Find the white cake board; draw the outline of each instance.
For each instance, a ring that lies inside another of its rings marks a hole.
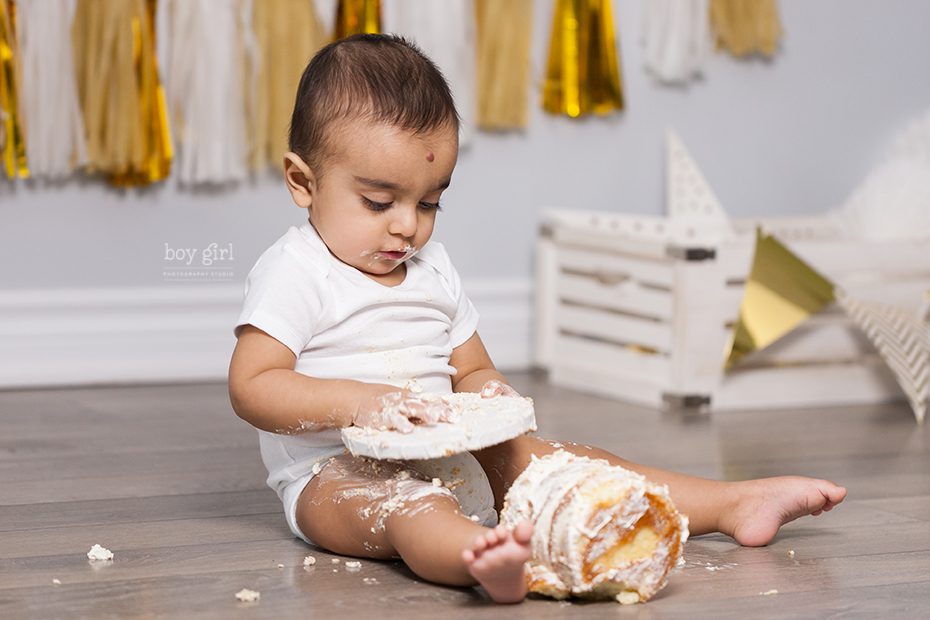
[[[386,431],[357,427],[344,428],[341,432],[343,442],[353,455],[382,459],[411,460],[440,458],[463,452],[485,448],[536,430],[533,402],[530,398],[508,397],[482,398],[476,393],[455,393],[441,396],[445,400],[460,410],[459,419],[454,423],[441,422],[433,425],[417,425],[412,432]]]

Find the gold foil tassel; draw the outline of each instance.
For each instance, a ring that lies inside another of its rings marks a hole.
[[[381,33],[381,0],[339,0],[337,11],[335,30],[335,38],[338,39],[361,33]]]
[[[159,77],[155,52],[154,18],[157,0],[78,0],[73,27],[75,68],[87,135],[89,170],[104,173],[113,184],[119,186],[144,186],[164,179],[169,175],[173,154],[165,94]]]
[[[477,27],[477,68],[478,126],[488,130],[504,130],[525,128],[528,122],[528,100],[533,0],[475,0],[475,11]]]
[[[14,0],[0,0],[0,155],[3,170],[7,178],[29,178],[29,172],[26,158],[23,111],[19,99],[21,88],[21,64],[16,39],[16,8]]]
[[[547,112],[577,117],[592,113],[603,115],[623,109],[624,103],[620,78],[613,12],[610,0],[556,0],[549,52],[547,73],[543,88],[543,107]]]
[[[252,142],[249,160],[252,169],[257,170],[280,164],[287,150],[287,134],[299,80],[308,61],[326,43],[328,38],[313,3],[306,0],[262,0],[253,4],[253,31],[262,54],[255,78],[254,107],[251,114]]]
[[[736,57],[743,57],[758,53],[770,58],[776,51],[783,31],[776,0],[711,0],[710,11],[711,28],[714,33],[717,49],[724,48]]]
[[[748,354],[763,349],[796,327],[809,317],[835,301],[834,285],[772,236],[763,234],[760,229],[757,233],[756,247],[750,274],[746,284],[738,318],[727,355],[726,368],[730,368]]]

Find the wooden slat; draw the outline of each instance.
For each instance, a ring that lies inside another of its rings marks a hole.
[[[670,366],[668,358],[658,354],[641,353],[628,348],[611,343],[598,341],[563,333],[556,338],[556,349],[561,352],[560,358],[553,363],[554,366],[568,366],[597,369],[615,376],[660,386],[667,382]]]
[[[609,308],[628,313],[668,321],[672,318],[673,295],[668,291],[645,288],[634,281],[624,282],[602,282],[595,277],[576,273],[561,272],[556,276],[554,296],[558,299]]]
[[[559,329],[578,334],[602,338],[617,342],[639,345],[651,348],[667,354],[672,350],[671,325],[635,317],[620,315],[600,309],[562,303],[556,309],[556,324]]]
[[[573,247],[560,246],[558,250],[557,261],[560,269],[570,269],[595,274],[601,274],[607,280],[617,277],[629,277],[637,282],[670,288],[673,283],[673,262],[669,260],[660,261],[604,252],[600,252]]]

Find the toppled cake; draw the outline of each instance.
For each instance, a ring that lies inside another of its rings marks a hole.
[[[681,560],[683,544],[688,537],[687,518],[676,510],[668,494],[667,487],[648,482],[643,476],[603,460],[580,457],[560,449],[552,454],[533,460],[508,491],[500,521],[511,527],[526,519],[533,523],[532,556],[527,565],[527,583],[530,591],[561,599],[573,596],[588,598],[613,598],[624,604],[647,601],[666,585],[669,573]]]

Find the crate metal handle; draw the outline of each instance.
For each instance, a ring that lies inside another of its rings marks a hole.
[[[608,273],[608,272],[597,271],[592,274],[597,281],[603,285],[614,286],[631,281],[631,276],[628,274]]]

